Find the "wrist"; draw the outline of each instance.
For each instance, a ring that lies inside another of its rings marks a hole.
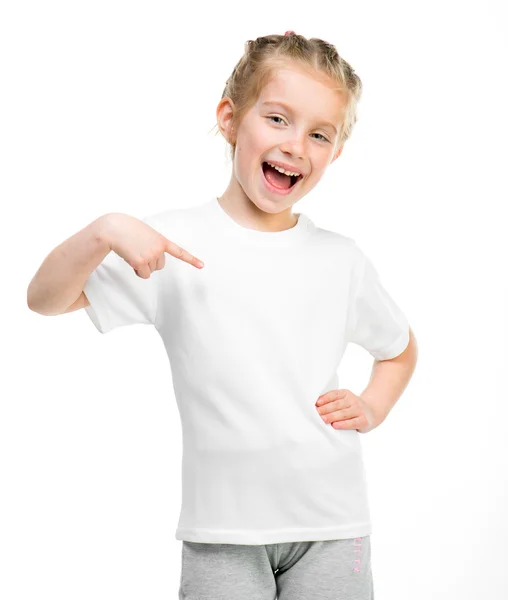
[[[377,403],[375,397],[367,395],[361,395],[360,397],[367,406],[372,416],[373,424],[373,428],[378,427],[387,418],[388,414],[378,402]]]
[[[106,213],[94,221],[92,225],[95,237],[99,243],[106,246],[109,251],[111,251],[113,246],[114,233],[114,229],[118,213]]]

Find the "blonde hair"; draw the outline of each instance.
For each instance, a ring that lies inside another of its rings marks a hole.
[[[349,139],[357,119],[357,106],[362,94],[362,82],[349,63],[339,55],[335,46],[319,38],[307,38],[293,32],[288,32],[284,35],[276,34],[260,37],[246,42],[244,54],[236,64],[226,83],[222,97],[229,97],[235,105],[235,111],[231,118],[231,129],[236,132],[244,115],[256,102],[264,86],[273,75],[276,70],[287,65],[287,60],[299,62],[304,69],[316,75],[321,74],[329,77],[338,86],[334,90],[345,92],[345,105],[343,123],[340,129],[337,149]],[[230,150],[231,158],[234,159],[235,145],[231,143]]]

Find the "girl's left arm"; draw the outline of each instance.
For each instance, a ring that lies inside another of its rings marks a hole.
[[[374,415],[377,426],[382,423],[398,400],[407,386],[413,374],[416,365],[418,352],[416,340],[410,327],[409,332],[409,343],[405,350],[395,358],[381,361],[375,360],[373,366],[369,383],[360,396],[371,409]]]

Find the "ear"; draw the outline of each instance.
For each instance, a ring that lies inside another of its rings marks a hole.
[[[232,127],[232,118],[234,111],[234,105],[232,101],[229,97],[225,97],[220,100],[216,110],[217,124],[223,136],[230,144],[234,145],[235,141],[235,134]]]
[[[331,164],[340,156],[344,147],[344,145],[342,145],[336,150],[330,163]]]

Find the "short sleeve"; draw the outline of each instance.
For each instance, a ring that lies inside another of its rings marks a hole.
[[[90,275],[84,285],[83,290],[90,304],[84,308],[87,314],[100,333],[107,333],[118,327],[136,324],[150,324],[154,325],[157,311],[158,285],[159,270],[153,272],[147,280],[138,276],[130,265],[115,252],[111,251]],[[157,229],[150,217],[143,217],[142,221]]]
[[[405,350],[409,342],[409,324],[405,315],[384,287],[377,271],[369,257],[361,252],[360,265],[358,271],[358,282],[351,310],[351,319],[352,323],[350,341],[364,348],[377,360],[387,360],[396,357]]]

